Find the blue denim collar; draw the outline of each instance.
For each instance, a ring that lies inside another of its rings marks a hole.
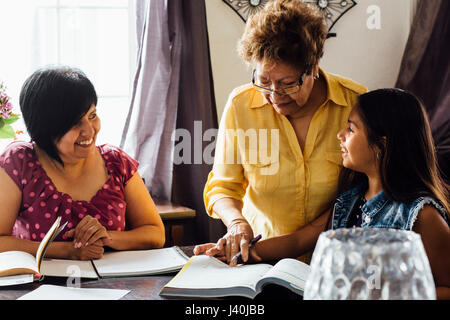
[[[343,193],[338,197],[335,206],[335,210],[340,213],[335,217],[342,220],[342,224],[346,225],[351,211],[356,202],[364,193],[367,189],[367,183],[362,183],[350,189]],[[365,215],[371,218],[376,214],[388,203],[388,198],[383,190],[376,195],[365,203],[361,209]],[[344,211],[340,210],[344,208]]]
[[[369,216],[371,217],[374,215],[385,206],[388,201],[388,199],[385,194],[384,190],[382,190],[372,198],[365,203],[361,208],[364,214]]]

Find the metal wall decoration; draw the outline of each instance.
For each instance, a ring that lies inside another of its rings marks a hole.
[[[269,0],[222,0],[235,11],[244,22],[246,22],[249,16],[250,16],[262,9]]]
[[[309,6],[317,8],[322,13],[328,28],[328,37],[335,37],[336,33],[330,33],[330,31],[338,20],[347,12],[357,4],[354,0],[297,0],[302,1]],[[236,12],[245,23],[249,17],[263,8],[266,3],[271,0],[223,0],[226,4]]]
[[[354,0],[301,0],[309,6],[315,7],[319,9],[323,16],[327,25],[328,29],[328,37],[334,37],[337,35],[334,33],[330,33],[330,31],[338,20],[347,12],[357,4]]]

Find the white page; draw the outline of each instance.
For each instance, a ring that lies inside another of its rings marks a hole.
[[[43,259],[41,266],[41,274],[46,276],[67,277],[84,278],[88,278],[97,279],[98,276],[91,262],[91,261],[70,260],[56,259]]]
[[[0,253],[0,274],[3,272],[7,272],[7,270],[14,269],[28,269],[37,272],[36,260],[34,256],[28,253],[20,251],[9,251]]]
[[[67,287],[51,285],[41,285],[40,287],[31,292],[24,295],[16,300],[117,300],[121,298],[131,291],[129,290],[107,289],[79,288],[73,287]]]
[[[224,288],[242,286],[250,287],[254,290],[257,281],[273,266],[266,264],[240,265],[231,268],[228,264],[224,263],[217,259],[206,255],[193,256],[188,263],[166,286],[173,288],[190,288],[195,289]]]
[[[101,259],[93,261],[100,276],[120,274],[131,274],[146,273],[161,270],[179,270],[188,261],[173,247],[169,248],[145,250],[110,252],[105,253]]]
[[[9,276],[4,277],[0,277],[0,286],[6,286],[23,284],[28,283],[32,283],[34,280],[34,275],[32,274],[23,274],[19,275]]]
[[[310,272],[310,266],[298,260],[294,259],[290,259],[286,258],[278,262],[264,277],[270,277],[279,278],[288,282],[295,287],[299,288],[303,291],[305,284]]]

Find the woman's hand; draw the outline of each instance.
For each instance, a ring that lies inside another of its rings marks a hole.
[[[193,251],[194,255],[198,255],[203,254],[214,257],[224,262],[226,262],[226,260],[225,251],[223,247],[219,247],[217,243],[205,243],[207,244],[197,245],[195,246]]]
[[[243,262],[247,262],[249,255],[249,243],[254,237],[252,229],[248,222],[244,219],[237,219],[232,221],[228,226],[228,232],[219,240],[217,244],[219,250],[224,250],[227,263],[234,267],[237,263],[236,259],[232,261],[232,258],[239,252],[241,252],[241,258]]]
[[[193,252],[196,255],[203,254],[211,256],[216,258],[224,262],[227,262],[225,247],[226,239],[222,238],[216,243],[208,243],[195,246]],[[247,261],[245,262],[258,263],[264,260],[259,256],[255,247],[251,247],[248,251],[249,252]],[[238,262],[231,264],[233,267]]]
[[[103,241],[101,240],[97,240],[97,241],[92,243],[87,246],[82,246],[79,248],[75,248],[71,246],[71,252],[69,258],[69,259],[76,260],[85,260],[83,261],[90,260],[101,259],[103,256],[104,250],[103,245]]]
[[[238,261],[231,259],[239,252],[241,252],[241,257],[243,262],[247,262],[249,255],[249,244],[253,236],[253,232],[248,222],[244,219],[237,219],[232,221],[231,221],[228,227],[228,231],[216,244],[212,243],[209,243],[201,245],[197,245],[194,249],[194,254],[198,255],[202,253],[215,257],[222,261],[229,263],[231,266],[235,266]]]
[[[99,240],[102,247],[111,244],[111,237],[106,229],[97,219],[88,215],[83,218],[75,228],[68,231],[64,234],[68,238],[73,238],[74,248],[80,248],[89,246],[91,244],[98,243]]]

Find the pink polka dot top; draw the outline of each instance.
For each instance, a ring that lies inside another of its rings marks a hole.
[[[97,147],[102,156],[109,175],[108,179],[92,198],[90,201],[77,201],[72,199],[70,195],[58,191],[38,160],[32,142],[15,141],[10,144],[0,156],[0,165],[16,184],[22,193],[22,202],[12,231],[12,235],[19,238],[35,241],[41,241],[57,217],[62,216],[61,224],[68,222],[67,226],[57,237],[55,241],[71,240],[63,238],[64,233],[73,228],[87,215],[94,217],[108,230],[124,231],[126,227],[125,220],[126,203],[124,193],[127,182],[137,172],[138,162],[119,148],[106,144]]]

